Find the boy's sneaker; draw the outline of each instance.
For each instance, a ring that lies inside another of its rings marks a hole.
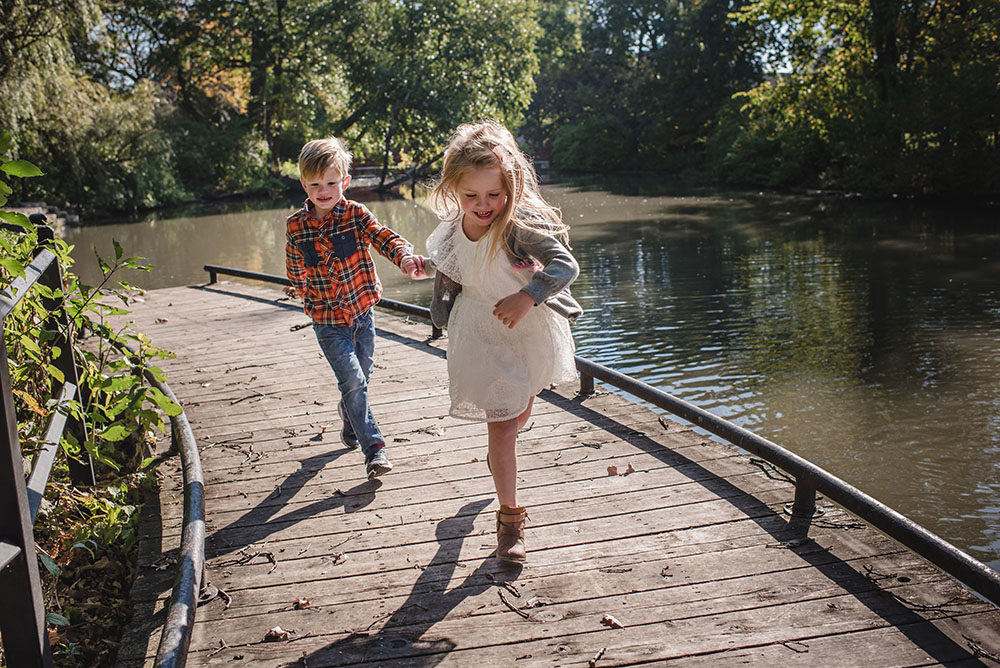
[[[392,470],[393,466],[386,455],[384,450],[384,446],[378,446],[376,450],[366,459],[366,470],[368,479],[372,480]]]
[[[342,428],[340,434],[340,439],[344,445],[351,449],[355,449],[359,447],[359,442],[355,432],[350,422],[346,417],[344,412],[342,403],[338,403],[338,413],[342,421]]]

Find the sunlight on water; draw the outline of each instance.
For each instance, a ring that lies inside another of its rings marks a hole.
[[[716,190],[644,180],[603,179],[546,186],[546,196],[562,208],[582,270],[573,291],[586,310],[574,327],[579,354],[633,376],[760,434],[819,464],[993,566],[1000,567],[1000,228],[997,210],[960,211],[905,204]],[[284,202],[265,208],[69,230],[66,238],[77,245],[78,273],[92,283],[98,270],[89,247],[111,256],[113,237],[132,255],[148,257],[158,269],[126,279],[149,288],[206,282],[203,264],[218,264],[283,275],[284,219],[300,202]],[[378,218],[424,249],[423,241],[436,224],[433,214],[409,199],[367,202]],[[386,297],[428,305],[430,282],[412,283],[388,262],[376,258]]]

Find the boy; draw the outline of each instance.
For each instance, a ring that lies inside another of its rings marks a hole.
[[[320,346],[336,375],[341,396],[338,409],[342,421],[341,440],[349,448],[362,447],[369,481],[387,472],[393,468],[385,452],[385,442],[369,406],[367,387],[373,368],[374,333],[373,307],[383,292],[369,250],[369,244],[413,279],[427,278],[423,258],[412,253],[412,245],[390,229],[381,225],[364,205],[344,198],[344,191],[350,183],[351,155],[342,141],[334,137],[307,142],[299,154],[300,181],[307,195],[304,207],[288,217],[286,224],[286,269],[292,291],[303,300],[305,313],[310,317]]]

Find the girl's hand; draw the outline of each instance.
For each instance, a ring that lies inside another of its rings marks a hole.
[[[426,272],[425,263],[425,258],[418,255],[409,255],[401,261],[400,267],[403,272],[411,278],[417,280],[430,278]]]
[[[509,328],[513,328],[528,312],[535,304],[533,298],[524,291],[519,291],[498,301],[494,306],[493,314]]]

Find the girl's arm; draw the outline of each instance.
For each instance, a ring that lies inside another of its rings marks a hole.
[[[530,282],[518,292],[498,301],[494,306],[493,314],[510,328],[514,327],[533,306],[540,304],[569,286],[579,274],[579,266],[572,254],[557,239],[542,233],[517,227],[514,231],[513,248],[514,254],[520,257],[533,257],[543,264],[542,269],[534,273]]]
[[[514,253],[520,257],[530,256],[542,263],[543,268],[534,273],[531,280],[522,290],[530,295],[536,305],[540,304],[569,286],[579,276],[579,265],[568,249],[556,239],[546,234],[522,228],[516,227],[514,231]]]

